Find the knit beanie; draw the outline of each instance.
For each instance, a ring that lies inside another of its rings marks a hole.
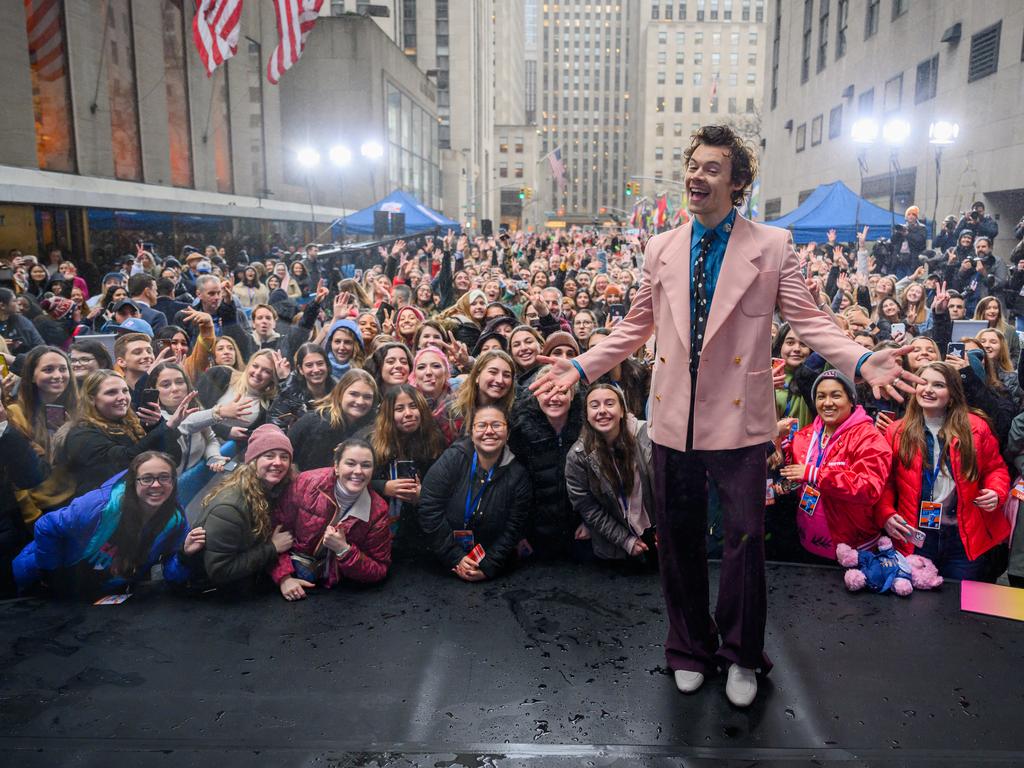
[[[474,289],[468,292],[468,302],[470,304],[478,298],[483,298],[486,303],[487,299],[486,294],[482,290],[478,289]]]
[[[571,347],[578,356],[579,352],[579,346],[577,341],[570,333],[563,331],[557,331],[549,335],[544,343],[542,355],[549,356],[555,348],[565,346]]]
[[[75,306],[73,301],[64,297],[56,296],[43,300],[40,305],[42,309],[48,313],[53,319],[60,320],[69,316],[72,312]]]
[[[331,349],[331,341],[334,334],[339,330],[343,328],[351,332],[360,348],[364,350],[364,340],[360,328],[355,320],[348,318],[344,318],[333,322],[324,341],[324,347],[329,353]]]
[[[422,323],[425,319],[425,314],[418,308],[412,305],[405,305],[398,309],[395,318],[395,326],[397,327],[401,318],[404,313],[409,312],[413,313],[419,322]]]
[[[263,424],[253,431],[248,441],[244,459],[246,463],[250,463],[264,453],[275,450],[284,450],[291,458],[293,454],[293,446],[285,434],[278,426],[271,424]]]
[[[915,215],[919,217],[920,215],[920,210],[918,206],[912,205],[906,209],[905,213],[905,217],[909,217],[911,214]]]
[[[812,401],[816,401],[816,396],[817,390],[821,382],[828,380],[834,380],[839,382],[843,387],[852,404],[857,405],[857,397],[856,388],[853,382],[845,375],[836,369],[830,369],[825,371],[817,377],[812,386]]]
[[[422,357],[428,353],[432,353],[436,355],[441,359],[444,369],[444,379],[447,380],[451,377],[450,367],[445,353],[439,348],[432,346],[427,346],[417,352],[414,358],[412,369],[408,378],[408,383],[415,387],[416,385],[416,377],[415,372]]]

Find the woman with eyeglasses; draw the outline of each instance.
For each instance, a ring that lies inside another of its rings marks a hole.
[[[71,373],[71,364],[67,354],[55,347],[44,346],[32,349],[25,358],[17,402],[11,404],[6,408],[11,425],[29,440],[39,457],[52,468],[44,482],[30,490],[19,491],[16,495],[25,524],[31,526],[43,512],[63,506],[74,493],[74,483],[64,464],[55,461],[58,442],[56,435],[68,420],[75,418],[79,409],[78,386]]]
[[[420,497],[419,522],[430,548],[443,565],[464,582],[477,582],[492,578],[513,564],[516,558],[516,548],[526,529],[532,492],[529,474],[508,448],[508,415],[499,405],[485,405],[476,409],[469,431],[470,436],[457,441],[440,456],[423,480]]]
[[[86,339],[81,339],[72,343],[69,350],[69,358],[73,375],[79,386],[88,374],[97,370],[113,368],[113,361],[107,349],[99,342]]]
[[[200,552],[205,544],[205,531],[200,527],[190,528],[176,497],[176,461],[168,455],[154,451],[144,451],[133,458],[128,469],[107,480],[98,488],[78,497],[67,507],[45,515],[37,521],[34,540],[16,557],[13,570],[19,591],[23,593],[41,582],[57,593],[91,597],[129,592],[137,583],[150,580],[154,567],[161,566],[163,581],[183,584],[190,576],[188,558]]]

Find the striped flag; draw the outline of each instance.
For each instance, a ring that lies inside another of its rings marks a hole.
[[[274,0],[279,38],[279,42],[272,54],[267,66],[267,79],[272,84],[277,84],[284,72],[296,63],[302,54],[307,37],[314,27],[324,0]]]
[[[63,7],[63,0],[24,0],[27,28],[30,63],[37,77],[45,82],[54,82],[65,75],[64,45],[61,18]]]
[[[565,189],[566,182],[566,167],[562,157],[561,148],[559,147],[548,155],[549,164],[553,177],[557,181],[560,191]]]
[[[236,54],[240,27],[239,23],[242,10],[242,0],[196,0],[196,12],[193,22],[193,38],[209,78],[217,67]]]

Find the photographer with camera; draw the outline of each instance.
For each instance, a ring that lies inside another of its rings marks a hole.
[[[965,230],[971,230],[975,236],[984,236],[993,241],[998,235],[998,225],[992,217],[985,214],[985,204],[980,200],[973,203],[971,211],[961,217],[955,229],[956,236]]]
[[[919,222],[920,211],[918,206],[911,206],[906,209],[905,216],[907,221],[906,225],[896,225],[893,229],[891,242],[895,258],[896,274],[898,278],[907,277],[918,265],[918,257],[925,250],[927,243],[927,228]]]
[[[956,227],[957,223],[957,217],[951,214],[945,217],[942,228],[939,232],[935,233],[932,243],[933,249],[939,253],[943,253],[956,245],[957,241]]]

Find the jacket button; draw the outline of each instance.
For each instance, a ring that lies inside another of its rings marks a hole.
[[[738,356],[734,358],[734,363],[739,366],[742,362],[742,358]]]
[[[740,406],[742,401],[740,400],[742,399],[735,399],[732,403],[736,406]]]
[[[660,402],[661,400],[661,396],[659,395],[655,395],[656,400]]]
[[[663,356],[662,356],[658,359],[660,359],[660,362],[664,363],[666,362],[666,358]]]

